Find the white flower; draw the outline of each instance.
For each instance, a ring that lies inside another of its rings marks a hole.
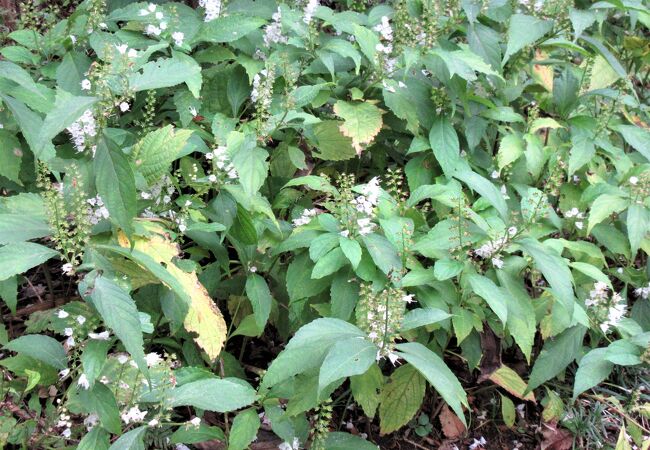
[[[66,339],[65,343],[69,348],[74,347],[75,343],[74,337],[71,336]]]
[[[86,321],[87,319],[83,316],[79,315],[81,316],[77,316],[76,321],[81,325],[83,325]]]
[[[62,436],[66,438],[70,438],[71,434],[71,430],[70,428],[66,428],[61,434]]]
[[[209,22],[219,17],[221,13],[222,5],[221,0],[199,0],[199,5],[205,9],[205,14],[204,21]]]
[[[487,443],[486,439],[482,436],[481,435],[480,439],[474,439],[472,444],[467,448],[470,450],[475,450],[480,448],[484,448]]]
[[[125,354],[119,354],[117,357],[119,364],[124,364],[129,360],[129,356]]]
[[[126,112],[128,111],[130,107],[128,103],[126,102],[121,102],[119,105],[121,112]]]
[[[581,230],[583,229],[584,225],[585,224],[581,221],[579,221],[575,222],[576,229],[577,228]]]
[[[160,20],[163,19],[164,15],[162,12],[156,12],[155,15],[156,19]]]
[[[118,52],[123,55],[125,54],[128,48],[128,46],[127,44],[123,44],[119,45],[116,44],[115,46]]]
[[[67,336],[72,336],[73,334],[73,329],[68,327],[64,329],[64,335]]]
[[[312,22],[314,14],[319,5],[319,0],[309,0],[307,4],[304,9],[304,11],[303,22],[308,25]]]
[[[172,33],[172,39],[174,39],[175,43],[175,45],[180,46],[184,45],[183,44],[184,37],[184,33],[179,31],[177,31]]]
[[[147,364],[148,368],[149,367],[159,364],[162,360],[162,357],[158,354],[154,352],[146,354],[145,356],[145,360]]]
[[[81,81],[81,86],[82,90],[90,90],[91,88],[91,84],[90,80],[86,79],[85,79]]]
[[[175,450],[191,450],[190,448],[183,444],[176,444]]]
[[[197,417],[193,417],[188,423],[195,427],[199,427],[201,423],[201,418]]]
[[[508,233],[511,237],[515,235],[516,235],[517,231],[518,231],[516,227],[514,226],[508,228]]]
[[[62,379],[68,376],[70,372],[70,370],[71,369],[67,368],[62,370],[59,372],[59,378]]]
[[[491,261],[494,267],[500,269],[502,268],[504,264],[503,260],[497,257],[495,257],[491,259]]]
[[[635,289],[634,292],[635,296],[647,300],[650,296],[650,284],[649,282],[648,286]],[[622,267],[617,270],[621,271],[618,273],[623,273]]]
[[[92,413],[84,419],[83,422],[89,432],[99,421],[99,417],[96,413]]]
[[[634,176],[633,176],[629,178],[629,180],[630,184],[635,185],[637,184],[639,180],[638,177]]]
[[[159,425],[159,420],[155,418],[148,422],[148,426],[153,427],[155,427]]]
[[[377,25],[372,29],[379,32],[382,40],[391,41],[393,40],[393,32],[388,16],[382,16],[380,24]]]
[[[162,31],[161,28],[154,26],[156,25],[149,24],[145,29],[145,34],[150,35],[158,36],[160,35]]]
[[[156,11],[157,5],[152,3],[151,2],[148,6],[148,10],[151,12],[155,12]]]
[[[348,237],[350,233],[350,231],[348,230],[344,230],[340,232],[340,235],[344,237]]]
[[[196,117],[198,115],[198,111],[197,110],[194,106],[190,106],[189,109],[190,114],[194,117]]]
[[[72,43],[74,44],[78,41],[77,40],[76,36],[72,35],[68,36],[70,37]]]
[[[493,172],[492,170],[491,177],[493,179],[498,179],[500,176],[499,172],[495,170]]]
[[[105,331],[98,333],[94,333],[92,332],[88,333],[89,338],[96,340],[103,340],[105,341],[109,339],[110,335],[109,331]]]
[[[414,294],[407,294],[403,296],[402,299],[405,303],[412,303],[415,301],[414,298]]]
[[[79,378],[77,382],[77,385],[82,388],[86,390],[89,389],[90,385],[90,383],[85,373],[82,373]]]
[[[252,266],[249,268],[250,272],[255,273],[256,273],[258,269],[257,268],[256,266]]]
[[[163,22],[165,21],[161,22],[160,22],[159,27],[162,31],[163,30],[167,29],[167,22]]]
[[[57,313],[57,317],[61,319],[64,319],[68,317],[70,315],[64,310],[59,310]]]
[[[298,438],[294,436],[292,443],[286,442],[281,443],[278,447],[279,450],[299,450],[300,448],[300,442]]]
[[[293,220],[293,226],[296,227],[308,224],[311,220],[312,218],[318,214],[318,210],[314,209],[307,209],[303,210],[302,215],[298,218]]]
[[[127,55],[130,58],[136,58],[138,56],[138,52],[134,49],[129,49]]]
[[[274,43],[288,43],[288,38],[282,34],[281,11],[279,6],[277,10],[272,16],[273,22],[268,25],[264,28],[264,34],[263,39],[266,47],[268,47]]]
[[[208,180],[213,183],[217,181],[217,179],[216,175],[212,174],[211,173],[208,177]]]
[[[107,28],[107,24],[103,22],[99,23],[100,30],[101,29],[105,29]]]
[[[142,422],[147,414],[147,411],[141,411],[137,405],[132,407],[126,412],[121,414],[122,421],[126,424]]]
[[[61,268],[64,274],[68,276],[72,276],[75,272],[74,270],[74,266],[70,263],[66,263],[62,265]]]
[[[141,9],[139,12],[139,15],[142,16],[147,16],[149,13],[149,11],[145,9]]]

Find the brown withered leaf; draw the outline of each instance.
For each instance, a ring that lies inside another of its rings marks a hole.
[[[573,446],[573,439],[572,435],[568,430],[557,427],[557,424],[553,423],[544,423],[542,426],[542,432],[543,440],[540,446],[540,450],[570,450]]]
[[[449,439],[455,439],[459,437],[465,433],[466,429],[464,425],[458,417],[451,411],[447,405],[444,405],[438,417],[440,421],[442,428],[443,434]]]

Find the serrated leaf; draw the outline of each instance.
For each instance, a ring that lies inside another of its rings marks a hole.
[[[518,135],[513,133],[514,134],[509,134],[502,138],[497,155],[498,166],[500,170],[516,161],[524,152],[524,142]]]
[[[56,96],[54,107],[46,114],[42,127],[39,131],[39,145],[43,146],[47,145],[50,141],[62,131],[80,118],[86,110],[90,109],[99,99],[96,97],[74,96],[63,90],[58,90]]]
[[[361,237],[364,243],[364,244],[376,266],[385,274],[398,273],[402,268],[402,261],[394,245],[387,239],[383,236],[376,233],[372,233]]]
[[[183,83],[185,83],[196,99],[199,97],[202,83],[201,67],[193,58],[180,52],[173,52],[173,58],[159,58],[158,60],[149,62],[144,65],[141,70],[128,76],[129,87],[133,92],[171,87]]]
[[[551,30],[553,26],[553,21],[549,20],[542,20],[535,17],[522,14],[514,14],[510,19],[508,30],[508,39],[506,51],[503,58],[502,65],[506,63],[510,57],[520,50],[538,40]]]
[[[600,223],[612,214],[620,212],[626,208],[630,204],[630,200],[617,195],[609,194],[602,194],[593,201],[591,205],[589,214],[587,232],[590,233],[594,226]]]
[[[354,158],[357,154],[353,146],[351,138],[343,135],[340,129],[344,122],[331,120],[327,120],[319,123],[314,126],[314,133],[317,143],[314,155],[319,158],[324,160],[339,161]]]
[[[129,431],[121,436],[110,446],[109,450],[145,450],[144,437],[147,431],[147,426],[142,426]]]
[[[260,419],[255,409],[249,409],[238,413],[233,422],[228,442],[228,450],[245,450],[256,438],[261,424]]]
[[[427,307],[428,308],[417,308],[409,311],[405,314],[400,328],[402,331],[406,331],[420,327],[440,322],[449,318],[452,315],[440,309]]]
[[[382,118],[382,110],[373,104],[368,102],[347,102],[340,100],[334,104],[334,113],[338,116],[345,120],[339,127],[342,134],[352,139],[352,146],[359,155],[362,151],[364,146],[370,144],[381,129],[383,123]]]
[[[190,130],[175,130],[172,125],[167,125],[148,134],[136,144],[133,150],[133,158],[136,166],[149,184],[153,183],[167,171],[171,162],[180,157],[180,153],[192,133]]]
[[[484,299],[503,324],[507,323],[507,304],[504,297],[505,297],[503,290],[487,277],[479,275],[472,275],[468,278],[473,291],[476,294]]]
[[[266,281],[259,275],[253,273],[248,275],[246,282],[245,289],[247,295],[252,305],[256,324],[258,329],[263,330],[270,314],[272,303],[272,298]]]
[[[608,348],[597,348],[593,349],[581,358],[577,372],[574,381],[572,401],[574,401],[580,394],[604,381],[610,374],[615,364],[606,359]]]
[[[217,18],[209,22],[204,23],[198,36],[198,39],[208,42],[217,43],[223,43],[235,41],[243,37],[264,25],[266,21],[260,17],[238,14],[229,14]]]
[[[426,385],[425,380],[415,368],[411,365],[405,365],[400,367],[393,373],[384,386],[381,393],[379,410],[380,422],[380,429],[382,434],[387,434],[397,430],[409,422],[419,409],[423,401]]]
[[[381,389],[384,383],[384,378],[378,365],[374,364],[363,374],[350,377],[350,385],[353,396],[355,400],[362,408],[364,412],[368,417],[373,418],[380,403],[380,395]]]

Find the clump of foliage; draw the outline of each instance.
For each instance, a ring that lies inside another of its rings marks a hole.
[[[467,0],[336,1],[200,0],[196,9],[182,3],[90,0],[64,3],[65,14],[31,1],[18,29],[6,35],[0,63],[0,295],[8,308],[0,328],[3,410],[0,441],[30,448],[128,449],[184,447],[217,439],[233,450],[248,448],[263,427],[279,437],[282,449],[372,449],[377,445],[341,427],[352,403],[386,435],[410,424],[423,437],[435,427],[421,407],[429,386],[463,425],[473,414],[464,385],[475,375],[499,387],[504,422],[515,423],[515,403],[543,404],[543,421],[562,424],[587,442],[602,444],[598,428],[579,405],[586,397],[606,402],[606,395],[588,393],[611,376],[631,372],[642,378],[650,358],[650,156],[648,4],[640,0],[602,2]],[[632,439],[640,446],[647,432],[641,419],[649,414],[643,390],[630,386],[611,395]],[[12,319],[36,277],[43,277],[48,299],[24,322]],[[623,427],[619,447],[628,445]]]

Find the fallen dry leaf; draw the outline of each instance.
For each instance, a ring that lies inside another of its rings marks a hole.
[[[540,450],[568,450],[572,448],[573,444],[573,439],[572,434],[567,430],[556,427],[558,425],[554,423],[542,423],[543,431],[542,429],[543,440],[540,446]]]
[[[455,439],[459,437],[465,433],[466,429],[464,425],[458,417],[445,405],[442,409],[439,415],[439,419],[442,427],[443,434],[449,439]]]

